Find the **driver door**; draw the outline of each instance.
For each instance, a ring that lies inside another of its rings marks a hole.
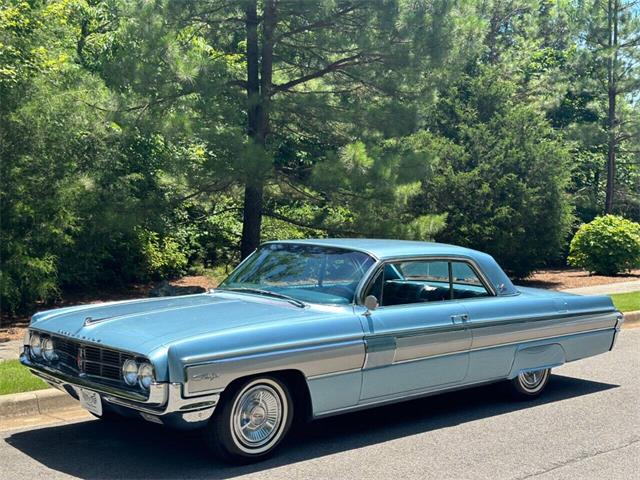
[[[468,316],[463,304],[453,298],[450,280],[451,276],[451,263],[446,260],[424,260],[390,263],[381,270],[367,293],[375,295],[380,300],[380,306],[362,317],[367,352],[363,373],[361,401],[421,392],[461,383],[465,378],[468,370],[471,341],[471,334],[466,324]]]

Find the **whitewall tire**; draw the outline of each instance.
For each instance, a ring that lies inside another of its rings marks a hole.
[[[209,447],[218,456],[225,460],[240,463],[248,463],[261,460],[271,455],[278,447],[290,429],[293,417],[293,404],[287,385],[277,378],[270,376],[261,376],[249,379],[236,385],[226,392],[205,430],[205,438]]]

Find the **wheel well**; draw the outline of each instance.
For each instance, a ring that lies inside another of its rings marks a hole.
[[[226,396],[235,391],[238,386],[248,380],[264,376],[272,376],[283,382],[287,387],[291,396],[295,406],[294,411],[295,416],[294,421],[305,421],[311,418],[312,414],[312,406],[310,394],[306,378],[301,371],[292,369],[282,370],[263,372],[256,374],[240,377],[229,383],[222,393],[221,401],[224,401]]]

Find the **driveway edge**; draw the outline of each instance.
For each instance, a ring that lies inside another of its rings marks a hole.
[[[23,416],[41,415],[59,411],[80,408],[78,401],[66,393],[52,388],[36,391],[4,395],[0,396],[0,418],[9,418]]]

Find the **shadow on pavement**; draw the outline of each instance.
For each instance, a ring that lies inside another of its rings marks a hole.
[[[224,465],[209,457],[197,432],[188,433],[170,430],[145,422],[107,424],[98,420],[14,433],[6,439],[7,443],[51,469],[71,475],[88,479],[105,478],[186,478],[203,477],[224,479],[286,465],[404,437],[504,414],[551,402],[556,402],[615,388],[615,385],[562,376],[554,375],[545,393],[540,399],[529,402],[513,402],[505,398],[500,389],[490,386],[471,389],[319,420],[306,425],[271,459],[254,465],[235,467]]]

